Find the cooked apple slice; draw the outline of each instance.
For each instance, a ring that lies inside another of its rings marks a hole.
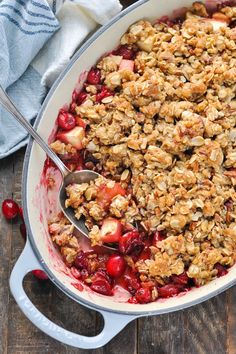
[[[122,226],[120,221],[114,218],[106,218],[108,219],[104,219],[101,229],[101,239],[103,243],[106,243],[119,242],[119,240],[121,236],[122,230]]]
[[[122,59],[122,60],[119,66],[119,70],[125,69],[126,70],[134,71],[134,61],[132,60]]]
[[[204,21],[207,21],[211,23],[213,27],[213,30],[216,31],[220,29],[222,27],[226,27],[228,26],[228,22],[224,20],[216,18],[205,18]]]
[[[62,132],[57,134],[57,138],[61,141],[67,144],[70,144],[78,150],[82,149],[84,147],[83,144],[83,140],[85,136],[85,132],[83,128],[78,126],[69,131],[65,132]]]

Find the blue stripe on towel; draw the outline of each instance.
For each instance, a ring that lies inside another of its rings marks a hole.
[[[34,17],[42,18],[50,20],[55,21],[55,18],[53,17],[42,14],[37,13],[33,12],[26,7],[24,2],[21,0],[15,0],[15,2],[16,2],[23,6],[25,12]]]
[[[32,22],[25,19],[23,15],[18,9],[14,8],[14,6],[10,5],[3,4],[1,5],[0,3],[0,8],[8,8],[12,10],[14,12],[21,18],[22,18],[24,22],[28,25],[33,26],[45,26],[49,27],[58,28],[58,25],[49,24],[45,22]]]
[[[20,31],[28,35],[33,35],[37,34],[42,33],[48,34],[53,33],[56,31],[54,30],[50,31],[48,30],[44,30],[30,31],[26,30],[23,28],[22,27],[18,22],[9,15],[5,13],[1,13],[0,11],[0,16],[3,17],[7,18],[9,21],[18,27]]]
[[[48,11],[51,11],[50,7],[40,3],[33,0],[31,0],[31,1],[33,5],[42,9],[44,9]]]
[[[52,9],[52,10],[55,15],[56,11],[56,1],[58,0],[53,0]]]

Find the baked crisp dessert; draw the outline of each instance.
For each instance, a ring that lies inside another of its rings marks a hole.
[[[235,203],[236,161],[236,7],[226,6],[211,14],[201,2],[195,2],[183,18],[172,21],[167,18],[162,19],[153,24],[142,20],[132,25],[123,36],[117,49],[104,57],[89,71],[82,90],[73,92],[71,105],[67,109],[61,109],[58,116],[58,130],[56,140],[50,145],[70,169],[93,169],[102,175],[96,180],[88,184],[68,186],[66,206],[74,209],[77,218],[85,217],[92,245],[112,244],[118,250],[113,255],[83,251],[69,222],[60,215],[48,225],[53,240],[58,246],[67,265],[77,269],[78,277],[94,290],[105,295],[112,295],[114,286],[118,284],[130,292],[130,302],[143,303],[154,301],[159,298],[173,296],[194,286],[204,285],[216,277],[227,273],[227,269],[235,263],[236,251],[236,207]]]

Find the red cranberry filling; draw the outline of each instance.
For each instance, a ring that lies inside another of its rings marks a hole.
[[[181,292],[182,288],[180,285],[176,284],[168,284],[163,286],[159,288],[158,289],[158,293],[159,297],[164,298],[172,297],[177,295]]]
[[[78,269],[80,270],[85,269],[87,269],[88,265],[88,260],[86,255],[82,250],[77,256],[74,262],[74,266]]]
[[[132,48],[127,45],[121,45],[117,50],[113,51],[114,56],[115,55],[118,55],[124,57],[122,58],[128,60],[132,60],[134,59],[136,54],[134,49]]]
[[[80,105],[84,102],[88,95],[87,92],[83,91],[82,91],[78,93],[77,96],[76,100],[75,102],[79,105]]]
[[[96,68],[92,68],[88,73],[87,78],[87,82],[92,85],[96,85],[100,84],[101,80],[101,74],[100,70]]]
[[[115,95],[114,94],[110,89],[105,86],[103,86],[102,85],[101,90],[98,94],[97,92],[96,99],[96,101],[97,103],[102,101],[105,98],[111,96]]]
[[[76,125],[76,120],[74,116],[71,113],[61,110],[58,116],[57,122],[58,120],[58,125],[61,129],[65,130],[69,130],[73,129]]]
[[[136,292],[135,297],[138,303],[139,303],[143,304],[148,303],[152,301],[151,292],[152,291],[148,288],[144,288],[143,287],[139,288]]]
[[[109,277],[106,273],[101,271],[98,271],[93,275],[92,280],[91,289],[98,293],[105,295],[110,296],[113,294],[112,285],[112,283]]]
[[[188,284],[189,280],[188,276],[187,276],[186,272],[183,272],[183,273],[179,275],[175,275],[171,277],[172,280],[174,284],[176,284],[184,286]]]
[[[138,231],[130,231],[121,236],[120,240],[119,241],[119,249],[122,254],[126,254],[127,255],[132,253],[136,255],[141,253],[144,248],[144,243],[142,239],[140,233],[139,235]]]
[[[110,256],[107,262],[106,267],[107,273],[113,278],[117,278],[121,276],[124,272],[126,267],[126,263],[124,257],[114,254]]]
[[[136,276],[132,271],[127,271],[124,275],[122,280],[122,284],[126,290],[127,289],[133,296],[136,292],[141,286],[140,282]]]
[[[227,269],[223,266],[221,264],[217,263],[214,268],[217,270],[217,277],[220,277],[226,275],[228,273]]]

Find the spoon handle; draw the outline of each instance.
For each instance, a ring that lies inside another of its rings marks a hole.
[[[70,172],[60,159],[47,144],[39,135],[29,122],[25,119],[15,106],[8,95],[7,94],[0,85],[0,104],[19,122],[27,131],[41,147],[49,157],[56,165],[62,174],[64,176],[65,176]]]

